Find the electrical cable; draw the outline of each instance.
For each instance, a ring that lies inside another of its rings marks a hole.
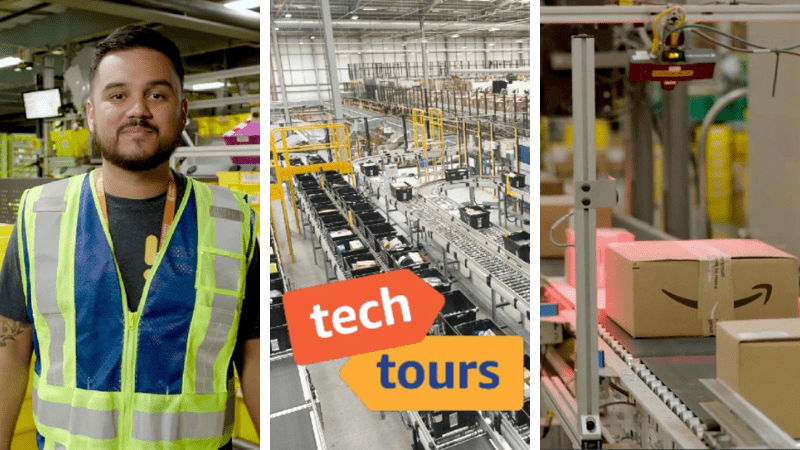
[[[680,25],[669,32],[665,38],[671,36],[676,36],[676,32],[682,29],[690,29],[695,33],[708,40],[729,50],[752,54],[767,53],[775,53],[776,57],[773,85],[772,96],[775,96],[780,55],[782,53],[789,54],[795,56],[800,56],[800,53],[791,51],[792,50],[800,47],[800,44],[793,45],[785,47],[769,47],[754,43],[730,34],[705,25],[696,24]],[[722,43],[721,42],[695,30],[700,29],[707,30],[722,35],[751,47],[755,47],[757,50],[738,48],[732,47]]]
[[[637,404],[632,402],[626,401],[613,401],[615,402],[611,402],[601,405],[600,405],[598,409],[602,409],[610,406],[619,405],[626,405],[637,406]]]
[[[574,247],[574,244],[556,242],[555,238],[554,238],[553,234],[555,230],[560,224],[562,222],[566,219],[574,214],[574,210],[570,210],[570,212],[560,218],[554,223],[550,229],[549,234],[550,241],[555,245],[559,247]]]

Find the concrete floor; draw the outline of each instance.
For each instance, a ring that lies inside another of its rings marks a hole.
[[[312,381],[321,399],[323,430],[328,450],[410,450],[412,443],[412,432],[404,426],[398,412],[386,412],[383,419],[381,413],[368,410],[339,376],[339,371],[348,358],[308,365]],[[325,284],[325,271],[322,265],[322,254],[318,250],[317,255],[320,265],[315,265],[311,241],[307,229],[305,238],[297,232],[291,202],[288,205],[292,235],[292,243],[296,261],[293,265],[290,260],[282,212],[277,202],[272,210],[278,227],[278,240],[283,258],[283,267],[293,289]]]
[[[337,450],[410,450],[412,445],[412,432],[405,427],[398,412],[386,412],[382,418],[380,413],[368,410],[343,381],[339,375],[339,371],[347,358],[307,366],[312,380],[321,398],[324,434],[328,449]],[[310,232],[307,228],[303,237],[298,231],[291,208],[291,201],[286,201],[292,233],[292,241],[295,258],[295,263],[291,263],[285,231],[283,213],[277,201],[271,210],[278,228],[276,240],[280,246],[283,259],[283,267],[292,289],[314,286],[326,283],[325,272],[321,250],[316,253],[318,264],[315,264],[313,249],[310,239]],[[465,202],[469,200],[468,189],[448,191],[448,197],[458,202]],[[479,189],[476,193],[476,199],[479,203],[496,201],[488,190],[482,193]],[[463,290],[475,303],[479,304],[465,287],[457,283],[453,286]],[[510,231],[518,231],[521,227],[510,222],[506,228]],[[496,209],[491,214],[492,223],[498,223],[498,213]],[[479,311],[478,318],[488,317],[483,311]],[[393,213],[394,220],[400,220],[399,213]]]

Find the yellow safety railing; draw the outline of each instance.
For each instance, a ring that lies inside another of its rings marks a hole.
[[[426,160],[427,150],[428,142],[427,144],[426,127],[426,114],[424,110],[415,108],[412,111],[412,124],[414,143],[414,147],[423,149],[424,173],[426,183],[428,180],[428,164]]]
[[[283,212],[288,244],[292,262],[295,262],[291,238],[291,233],[283,186],[283,182],[288,182],[297,229],[301,230],[300,222],[296,200],[296,194],[292,180],[293,175],[332,170],[338,170],[344,175],[353,174],[352,153],[348,127],[342,124],[332,123],[306,125],[276,128],[270,131],[271,166],[276,172],[276,185],[270,185],[270,200],[280,200]],[[321,130],[326,132],[329,142],[325,143],[287,146],[287,138],[294,132]],[[290,155],[299,153],[318,152],[329,151],[333,158],[331,162],[296,166],[290,165]],[[283,155],[283,165],[280,161],[279,155]],[[279,143],[277,136],[281,138]]]
[[[439,162],[443,165],[445,150],[445,145],[443,125],[443,114],[441,108],[428,108],[429,127],[431,140],[431,149],[438,148],[440,157]],[[434,165],[434,179],[438,179],[438,171],[436,165]],[[444,168],[442,168],[442,179],[444,176]],[[427,157],[426,159],[426,168],[428,164]]]

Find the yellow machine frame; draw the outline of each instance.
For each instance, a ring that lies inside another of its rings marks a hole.
[[[293,175],[322,171],[337,170],[344,175],[353,173],[352,155],[348,127],[342,124],[336,123],[327,123],[325,124],[317,124],[275,128],[270,132],[271,166],[275,170],[276,178],[276,184],[270,186],[270,201],[280,200],[283,212],[288,244],[292,263],[295,262],[291,237],[291,233],[283,186],[283,182],[288,182],[298,232],[301,228],[296,200],[296,195],[292,180]],[[304,130],[326,130],[331,141],[326,143],[302,145],[290,147],[286,145],[286,140],[290,133]],[[333,156],[333,162],[296,166],[290,166],[290,154],[298,153],[323,151],[330,150]],[[282,167],[278,158],[279,154],[283,154],[286,166]],[[276,138],[279,134],[281,138],[281,146],[276,145]]]

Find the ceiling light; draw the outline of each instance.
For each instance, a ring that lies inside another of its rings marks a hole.
[[[260,0],[236,0],[238,1],[228,2],[224,6],[231,9],[242,10],[247,10],[259,7],[260,5]]]
[[[26,65],[25,70],[27,71],[31,71],[33,69],[32,65]]]
[[[0,59],[0,68],[8,67],[19,64],[21,61],[21,59],[16,57],[9,56],[4,58]]]
[[[520,39],[521,40],[517,40],[514,42],[521,43],[525,42],[524,40]]]
[[[353,20],[358,20],[358,16],[356,15],[355,15],[350,18]]]
[[[285,13],[285,18],[290,18],[293,16],[289,13],[287,13],[286,15]]]
[[[493,27],[488,30],[491,32],[498,31],[499,29],[500,28]]]
[[[363,10],[366,11],[374,11],[378,10],[378,8],[366,7],[364,7]]]
[[[464,46],[463,45],[462,49],[466,49],[468,47]]]
[[[192,91],[205,90],[209,90],[216,89],[224,87],[224,83],[219,81],[214,81],[216,82],[211,82],[192,85],[191,89]]]
[[[297,9],[306,9],[306,7],[304,6],[296,6]]]
[[[423,43],[427,43],[428,41],[424,39],[419,42]]]
[[[315,36],[310,36],[310,39],[313,40],[315,39]]]
[[[459,36],[458,34],[454,34],[453,36],[452,34],[452,38],[458,38]]]
[[[489,46],[490,47],[491,47],[495,45],[496,44],[492,43],[487,45]]]

